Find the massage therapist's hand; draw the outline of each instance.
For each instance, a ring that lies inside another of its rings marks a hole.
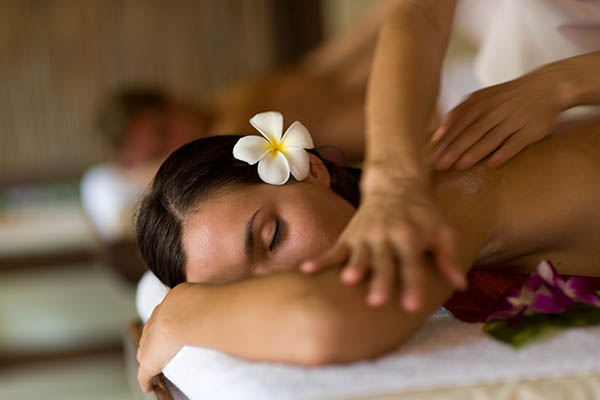
[[[168,295],[164,302],[154,309],[153,314],[147,322],[144,327],[137,354],[137,358],[139,365],[137,380],[140,386],[144,392],[150,392],[153,388],[152,380],[154,376],[160,373],[165,366],[178,352],[182,348],[182,344],[176,342],[168,335],[164,318],[166,311],[164,305]]]
[[[436,143],[432,154],[436,169],[444,170],[453,166],[459,169],[469,168],[484,158],[491,156],[486,162],[487,166],[496,167],[512,158],[527,146],[540,140],[549,134],[554,126],[557,115],[563,110],[556,76],[553,71],[538,70],[514,80],[477,91],[448,113],[438,130],[432,135],[432,142]]]
[[[318,258],[305,262],[301,267],[302,272],[313,272],[334,266],[343,266],[341,278],[344,283],[356,284],[369,276],[367,303],[373,306],[385,304],[397,292],[401,306],[408,311],[417,311],[422,305],[424,281],[424,269],[429,267],[432,260],[442,276],[458,288],[464,288],[466,284],[464,275],[457,266],[455,254],[455,234],[422,184],[405,183],[398,185],[386,185],[388,190],[375,192],[363,191],[363,202],[335,245],[327,252]],[[365,170],[367,175],[364,179],[369,180],[369,171]]]

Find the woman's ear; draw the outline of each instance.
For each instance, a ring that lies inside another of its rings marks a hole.
[[[310,162],[310,169],[309,174],[305,180],[306,181],[319,183],[329,187],[331,183],[331,178],[328,169],[320,158],[312,153],[308,153]]]

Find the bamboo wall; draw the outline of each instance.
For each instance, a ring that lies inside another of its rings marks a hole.
[[[106,155],[100,139],[91,133],[94,114],[100,102],[113,90],[124,84],[138,82],[157,84],[190,100],[206,100],[216,88],[242,77],[266,72],[283,62],[276,52],[281,52],[282,45],[275,46],[281,24],[281,0],[0,0],[0,182],[23,180],[27,177],[43,178],[78,175],[84,168]]]

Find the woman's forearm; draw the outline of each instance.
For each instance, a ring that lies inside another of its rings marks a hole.
[[[422,164],[422,149],[427,140],[426,127],[435,107],[438,91],[440,71],[451,28],[455,2],[451,0],[433,1],[403,1],[390,15],[382,27],[375,53],[368,90],[366,114],[367,120],[367,168],[380,166],[396,171],[400,178],[407,177],[422,176],[426,170]]]
[[[545,66],[533,73],[545,74],[547,72],[549,77],[553,77],[553,81],[558,83],[557,85],[563,109],[567,109],[579,105],[591,105],[600,104],[600,51],[589,53],[569,58]],[[561,79],[556,80],[554,72],[560,74]]]
[[[312,365],[320,327],[314,322],[321,318],[322,309],[314,302],[306,302],[306,291],[312,278],[295,273],[279,273],[279,274],[245,280],[218,286],[184,283],[173,289],[163,304],[167,303],[168,308],[162,313],[169,316],[164,322],[166,334],[184,345],[212,348],[234,355],[256,360],[292,362]]]
[[[366,285],[348,286],[340,282],[338,269],[329,270],[316,276],[307,276],[294,272],[287,272],[238,282],[221,286],[209,286],[193,284],[184,284],[175,288],[166,304],[169,308],[163,312],[170,315],[165,325],[167,334],[185,345],[213,348],[238,356],[250,359],[311,365],[353,361],[372,357],[393,349],[422,324],[426,318],[449,298],[453,291],[450,285],[438,278],[433,268],[428,268],[426,288],[427,297],[421,310],[417,313],[406,313],[395,303],[375,308],[365,305]]]

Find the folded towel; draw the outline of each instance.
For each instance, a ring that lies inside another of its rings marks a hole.
[[[459,321],[442,308],[427,321],[425,325],[395,351],[376,359],[349,364],[310,368],[271,363],[249,361],[214,350],[185,346],[163,370],[166,377],[191,399],[238,400],[242,399],[281,400],[298,400],[373,395],[423,389],[548,377],[600,373],[600,327],[569,329],[550,339],[532,344],[518,351],[491,338],[482,332],[482,324]],[[167,290],[153,274],[147,273],[138,285],[137,304],[141,318],[146,320],[156,304],[160,303]]]

